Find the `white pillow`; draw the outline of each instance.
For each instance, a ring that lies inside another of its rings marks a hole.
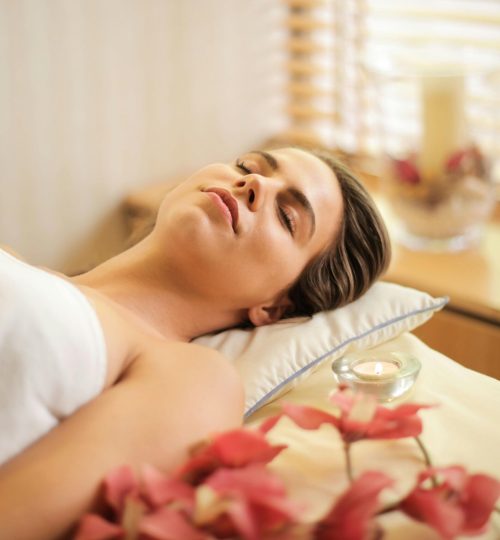
[[[245,389],[245,417],[250,415],[270,400],[277,398],[315,370],[324,360],[332,361],[346,353],[373,347],[398,336],[405,331],[409,331],[424,323],[447,303],[447,297],[433,298],[428,293],[386,282],[377,282],[361,298],[346,306],[335,310],[318,313],[311,318],[288,319],[278,323],[249,330],[234,329],[196,338],[195,342],[218,350],[235,364],[242,377]]]

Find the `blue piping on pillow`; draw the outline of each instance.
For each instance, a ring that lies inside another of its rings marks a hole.
[[[399,316],[379,324],[360,334],[347,339],[332,349],[309,363],[291,375],[286,379],[276,386],[254,404],[249,410],[244,413],[244,418],[247,418],[262,406],[278,391],[291,381],[323,360],[343,347],[354,341],[361,339],[374,332],[409,317],[430,311],[435,311],[445,306],[450,298],[446,296],[441,298],[441,301],[435,305],[410,312]]]

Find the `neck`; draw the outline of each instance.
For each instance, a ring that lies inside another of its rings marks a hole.
[[[154,251],[149,248],[147,238],[139,244],[105,262],[88,272],[71,278],[76,284],[86,286],[100,293],[126,311],[139,322],[146,325],[149,329],[166,338],[178,341],[189,341],[198,336],[236,325],[241,320],[242,314],[230,309],[215,309],[213,299],[205,298],[182,281],[173,269],[169,268],[168,257],[161,261],[155,260]]]

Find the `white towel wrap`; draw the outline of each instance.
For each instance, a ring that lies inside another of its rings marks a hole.
[[[63,278],[27,264],[0,250],[0,463],[4,462],[43,435],[84,404],[103,391],[106,373],[106,348],[101,325],[94,309],[81,291]]]

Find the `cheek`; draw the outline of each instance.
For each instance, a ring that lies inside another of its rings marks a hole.
[[[307,262],[303,253],[299,252],[295,246],[291,245],[289,239],[280,234],[273,234],[268,232],[256,235],[256,241],[252,242],[252,246],[244,246],[245,260],[249,261],[247,262],[249,275],[257,275],[264,276],[263,279],[274,287],[282,288],[293,282],[298,276]]]

